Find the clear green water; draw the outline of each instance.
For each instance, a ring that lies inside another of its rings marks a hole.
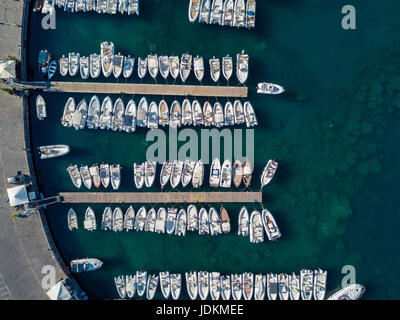
[[[258,190],[261,170],[269,158],[278,158],[280,168],[273,182],[264,189],[263,203],[275,216],[283,234],[281,241],[255,245],[235,234],[214,238],[188,234],[185,238],[145,233],[123,233],[85,232],[82,227],[85,206],[76,206],[81,230],[69,233],[66,221],[67,205],[57,205],[47,209],[47,213],[56,242],[66,262],[78,257],[98,257],[106,263],[98,272],[77,275],[77,279],[90,296],[100,298],[117,298],[112,277],[142,269],[152,272],[167,270],[184,273],[189,270],[217,270],[223,272],[297,272],[303,268],[323,268],[328,270],[328,288],[333,289],[340,285],[342,265],[353,264],[357,271],[357,282],[367,285],[366,299],[400,299],[400,268],[398,229],[400,161],[399,142],[400,80],[399,27],[398,12],[400,5],[397,1],[351,1],[357,11],[357,30],[345,31],[341,28],[341,9],[347,1],[258,1],[256,31],[248,31],[189,23],[187,19],[187,1],[141,1],[140,17],[110,16],[94,14],[67,14],[57,9],[57,30],[45,31],[40,28],[40,16],[32,15],[29,45],[30,80],[38,79],[36,61],[39,50],[46,47],[56,58],[73,51],[86,55],[99,51],[99,44],[106,40],[115,42],[117,52],[143,57],[151,52],[180,55],[186,51],[206,57],[232,55],[244,49],[250,54],[249,99],[255,108],[260,123],[255,132],[256,155],[253,190]],[[40,187],[47,197],[61,191],[75,191],[65,170],[70,163],[89,164],[97,162],[121,163],[123,170],[122,191],[134,190],[131,163],[145,160],[145,130],[129,135],[118,133],[63,128],[59,122],[68,95],[47,93],[48,119],[40,123],[32,112],[33,147],[46,144],[65,143],[73,148],[67,157],[44,161],[35,158]],[[272,81],[284,85],[289,91],[281,97],[259,96],[253,89],[259,81]],[[226,206],[233,221],[233,231],[237,230],[237,217],[240,206]],[[104,206],[93,205],[99,223]],[[84,97],[89,101],[90,96],[74,95],[76,101]],[[124,95],[123,99],[126,103],[132,97]],[[196,83],[193,75],[188,83]],[[36,97],[35,93],[31,98],[32,106]],[[129,82],[139,81],[134,76]],[[54,80],[62,80],[58,74]],[[136,210],[142,205],[134,204]]]

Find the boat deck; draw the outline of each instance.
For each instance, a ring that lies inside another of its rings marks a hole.
[[[62,202],[67,203],[247,203],[262,202],[262,192],[61,192],[60,195]]]
[[[243,86],[238,86],[234,87],[230,86],[211,86],[189,85],[177,85],[155,84],[114,83],[88,82],[61,82],[53,81],[49,83],[49,87],[43,90],[53,92],[90,93],[97,94],[130,94],[153,95],[184,96],[219,97],[228,97],[245,98],[248,94],[248,88]]]

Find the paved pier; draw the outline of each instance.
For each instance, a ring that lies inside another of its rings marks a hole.
[[[215,86],[181,85],[149,84],[117,83],[85,82],[55,82],[49,82],[49,87],[44,91],[57,92],[92,93],[95,94],[130,94],[153,95],[184,96],[193,95],[191,96],[214,97],[228,97],[245,98],[248,94],[248,88],[241,86],[234,87],[228,86]]]
[[[61,196],[63,203],[245,203],[262,202],[262,192],[135,192],[83,192],[64,192],[59,194]]]

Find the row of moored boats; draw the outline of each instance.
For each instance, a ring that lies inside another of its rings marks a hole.
[[[232,27],[245,27],[249,29],[255,28],[256,4],[256,0],[247,0],[247,4],[244,0],[190,0],[188,13],[189,21],[194,23],[197,19],[199,23],[214,24]]]
[[[111,165],[102,163],[99,167],[97,164],[90,166],[85,165],[78,168],[78,166],[74,164],[71,165],[66,169],[70,176],[71,180],[75,186],[75,187],[79,188],[82,186],[82,182],[88,188],[86,189],[91,189],[92,185],[96,188],[99,188],[102,184],[104,188],[108,188],[111,182],[111,185],[114,190],[118,190],[120,186],[121,180],[121,168],[119,164],[115,164]]]
[[[206,101],[202,107],[198,100],[191,101],[185,98],[181,105],[177,100],[173,101],[170,108],[164,99],[157,103],[153,101],[149,103],[145,97],[142,97],[137,106],[132,98],[126,106],[120,97],[113,103],[109,95],[101,102],[97,96],[93,96],[88,104],[84,98],[76,105],[74,98],[70,97],[66,102],[61,120],[62,125],[66,127],[73,127],[77,130],[86,128],[93,129],[103,129],[131,133],[136,131],[136,127],[145,127],[152,130],[161,127],[169,126],[174,129],[184,126],[192,125],[197,126],[214,126],[218,128],[225,126],[240,125],[245,123],[247,127],[253,127],[259,125],[252,104],[248,101],[243,103],[239,100],[235,100],[233,104],[228,101],[224,107],[217,100],[212,107],[210,102]]]

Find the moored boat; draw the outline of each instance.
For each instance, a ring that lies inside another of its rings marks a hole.
[[[103,264],[104,263],[100,260],[95,258],[87,258],[83,259],[78,259],[70,261],[71,271],[75,273],[84,272],[94,271],[100,268]]]
[[[89,62],[90,75],[92,79],[98,78],[100,75],[102,70],[101,67],[101,56],[96,53],[92,54],[90,54],[89,58],[90,64]]]
[[[192,300],[196,300],[198,293],[198,289],[197,272],[186,272],[185,274],[186,282],[187,292],[189,296]]]
[[[181,179],[184,162],[179,160],[174,160],[173,164],[172,171],[170,179],[170,183],[172,188],[176,188],[179,184]]]
[[[257,300],[264,300],[265,296],[266,288],[266,276],[261,274],[257,274],[255,277],[254,292],[254,299]]]
[[[270,212],[266,209],[263,209],[262,214],[262,220],[267,236],[270,241],[274,241],[280,238],[281,237],[281,233],[277,224],[274,218]]]
[[[194,100],[192,103],[192,107],[193,125],[195,126],[204,124],[204,117],[201,106],[198,100]]]
[[[165,79],[167,79],[169,74],[169,57],[167,56],[160,56],[158,59],[159,65],[159,69],[161,76]]]
[[[246,27],[249,29],[255,28],[256,9],[256,1],[254,0],[247,0],[246,9]]]
[[[301,296],[303,300],[310,300],[312,299],[314,283],[314,277],[313,272],[312,270],[302,269],[300,272],[300,290]]]
[[[222,24],[224,26],[232,26],[233,24],[233,14],[234,4],[234,0],[225,0],[223,7]]]
[[[263,227],[262,218],[260,212],[256,210],[254,210],[251,215],[250,218],[249,230],[250,242],[255,243],[259,243],[264,241],[264,231]]]
[[[146,161],[145,164],[145,183],[146,187],[150,187],[154,184],[156,173],[156,162],[154,161]]]
[[[123,127],[123,123],[125,108],[124,104],[121,98],[119,98],[114,102],[113,113],[111,123],[111,129],[114,131],[121,131]]]
[[[231,294],[233,299],[236,300],[241,300],[242,294],[242,274],[232,274],[231,277]]]
[[[188,206],[187,211],[187,230],[190,231],[197,231],[198,229],[199,222],[198,219],[198,213],[197,209],[195,205],[192,204]]]
[[[114,50],[114,44],[111,42],[102,42],[101,45],[100,49],[101,55],[101,65],[103,74],[106,78],[110,76],[113,70]]]
[[[287,274],[281,273],[278,277],[279,292],[279,296],[280,300],[288,300],[290,295],[289,288],[289,277]]]
[[[197,55],[193,60],[194,69],[194,73],[197,79],[197,80],[201,82],[204,76],[204,61],[202,57],[200,57]]]
[[[182,82],[185,82],[189,76],[191,71],[192,65],[192,55],[186,53],[182,55],[180,66],[180,74]]]
[[[124,60],[124,56],[119,53],[115,55],[114,54],[113,63],[113,74],[116,79],[119,78],[123,70]]]
[[[167,210],[163,207],[162,207],[158,209],[156,217],[155,228],[154,232],[159,233],[165,233],[166,219],[167,214]]]
[[[176,220],[176,224],[175,233],[177,236],[185,236],[186,232],[187,222],[187,217],[186,210],[182,208],[182,209],[179,210]]]
[[[136,280],[135,275],[126,275],[125,279],[126,293],[127,297],[129,298],[133,298],[134,295],[136,290]]]
[[[210,20],[211,2],[210,0],[202,0],[201,2],[200,9],[199,22],[208,24]]]
[[[158,115],[158,107],[156,103],[157,102],[152,101],[148,109],[147,118],[147,128],[152,129],[150,130],[157,129],[158,127],[159,118]]]
[[[123,67],[123,74],[124,78],[130,78],[133,72],[135,60],[135,58],[128,55],[128,56],[124,58]]]
[[[209,234],[210,233],[209,218],[207,210],[205,208],[201,208],[199,214],[199,227],[198,232],[199,230],[199,235]]]
[[[74,98],[70,97],[67,101],[64,108],[63,115],[61,121],[62,125],[66,127],[71,127],[72,125],[73,116],[75,111],[75,102]]]
[[[69,70],[69,59],[64,56],[66,55],[62,55],[62,56],[59,60],[59,67],[60,73],[62,76],[66,76],[68,74]]]
[[[167,126],[169,123],[169,110],[167,102],[164,99],[159,102],[158,109],[159,121],[159,125],[163,127]]]
[[[39,151],[40,159],[48,159],[62,156],[69,153],[71,148],[67,145],[59,145],[58,145],[39,146]]]
[[[75,186],[75,187],[80,188],[82,184],[82,179],[79,172],[77,165],[71,165],[66,169],[69,174],[72,181]]]
[[[116,207],[113,212],[112,221],[112,228],[114,232],[119,232],[123,231],[123,213],[121,209],[122,208]]]
[[[209,182],[211,187],[218,187],[220,183],[221,173],[221,166],[220,162],[218,158],[217,158],[213,160],[210,170],[210,175]]]
[[[210,73],[211,77],[214,82],[218,82],[218,81],[220,77],[221,70],[220,65],[220,60],[217,58],[213,57],[213,58],[209,60],[210,69]]]
[[[213,109],[211,105],[207,100],[204,104],[203,109],[204,120],[204,124],[207,128],[207,126],[211,126],[215,123],[214,118]]]
[[[151,208],[147,213],[145,224],[144,231],[149,232],[154,232],[155,228],[156,218],[156,212],[154,208]]]
[[[279,292],[278,285],[278,278],[277,274],[276,274],[271,273],[267,275],[267,295],[269,300],[276,300]]]
[[[248,236],[249,234],[249,215],[247,210],[246,207],[242,207],[238,217],[238,235],[244,236]]]
[[[90,207],[88,207],[85,212],[84,227],[85,230],[91,231],[95,231],[97,228],[97,226],[95,214],[92,208]]]
[[[79,229],[78,228],[78,223],[77,216],[75,212],[72,208],[70,208],[67,215],[68,227],[70,231]]]
[[[169,271],[159,272],[160,281],[160,285],[161,291],[165,299],[168,299],[170,294],[171,288],[171,284]]]
[[[196,162],[192,160],[185,160],[183,169],[182,174],[181,180],[182,186],[183,187],[187,186],[192,180],[193,175],[194,171],[194,168],[196,164]]]
[[[57,62],[54,60],[50,62],[49,67],[47,73],[49,81],[55,74],[57,69]]]
[[[210,231],[210,235],[215,236],[213,235],[218,235],[222,234],[222,228],[221,221],[216,209],[212,207],[209,209],[209,213]]]
[[[169,71],[172,77],[176,80],[179,75],[180,71],[180,64],[179,57],[177,56],[170,56],[169,59]]]
[[[145,178],[145,163],[143,163],[137,164],[139,163],[134,163],[133,167],[134,173],[134,182],[137,189],[141,189],[143,187]]]
[[[103,212],[102,217],[101,230],[105,231],[112,230],[113,226],[113,213],[111,207],[105,207],[104,211]]]
[[[76,130],[83,129],[85,126],[88,113],[88,106],[85,99],[82,99],[77,106],[74,112],[72,119],[72,125]]]
[[[106,188],[109,186],[110,180],[110,169],[109,164],[104,164],[104,163],[100,165],[100,174],[101,182],[104,188]]]
[[[252,170],[251,165],[248,159],[246,159],[243,166],[243,182],[246,187],[247,187],[250,185],[252,177]]]
[[[269,183],[271,181],[275,174],[278,167],[278,162],[277,162],[274,160],[269,160],[266,166],[263,171],[261,178],[261,187],[263,187]]]
[[[245,27],[246,24],[245,23],[246,14],[245,1],[243,0],[235,0],[234,12],[233,19],[233,26],[240,27]]]
[[[219,300],[221,289],[221,280],[220,273],[218,272],[212,272],[209,274],[210,278],[210,295],[212,300]]]
[[[235,160],[235,161],[233,164],[232,170],[233,178],[233,183],[236,188],[238,188],[240,185],[243,178],[243,167],[240,161],[239,160]]]
[[[165,227],[167,234],[173,234],[175,230],[177,213],[178,210],[175,208],[168,208]]]
[[[224,111],[225,125],[228,126],[233,125],[235,124],[235,120],[233,106],[231,102],[229,100],[225,105]]]
[[[110,171],[111,183],[112,187],[114,190],[118,190],[121,182],[121,177],[120,170],[121,168],[119,164],[115,165],[110,165]]]
[[[228,82],[231,77],[233,72],[233,58],[228,55],[225,57],[223,57],[222,64],[222,69],[223,75]]]
[[[175,300],[179,299],[181,291],[181,274],[172,274],[170,275],[171,289],[171,294],[174,300]]]
[[[198,293],[201,299],[202,300],[206,300],[208,296],[209,292],[209,273],[206,271],[199,271],[198,274]]]
[[[245,122],[245,119],[243,107],[242,102],[241,104],[240,100],[235,100],[234,105],[234,112],[235,124],[241,124]]]
[[[202,161],[201,159],[196,162],[196,163],[193,170],[192,184],[193,188],[198,188],[202,185],[203,181],[204,173],[204,166]]]
[[[188,12],[189,21],[191,22],[195,22],[197,19],[199,15],[200,11],[200,0],[190,0]]]
[[[264,94],[277,95],[282,93],[286,91],[285,90],[282,86],[276,84],[263,82],[264,83],[258,83],[257,89],[257,93],[262,94]]]
[[[293,300],[299,300],[300,298],[300,277],[294,273],[291,275],[289,275],[289,281],[290,299]]]
[[[114,284],[115,282],[116,289],[121,299],[125,299],[126,295],[126,290],[125,277],[123,276],[117,276],[119,277],[114,277]]]
[[[145,127],[147,126],[148,114],[147,116],[148,110],[148,103],[146,97],[143,96],[139,102],[137,112],[136,123],[138,127]]]
[[[248,77],[248,75],[249,69],[248,71],[249,63],[249,57],[247,53],[246,55],[243,49],[241,53],[242,54],[237,54],[237,59],[236,72],[237,78],[241,84],[244,84],[246,81]],[[237,0],[240,1],[242,0]]]
[[[140,79],[143,79],[145,76],[147,72],[147,62],[148,64],[147,58],[142,59],[142,58],[139,57],[138,60],[138,75]]]
[[[147,272],[145,271],[137,271],[136,274],[136,290],[139,297],[143,296],[146,290],[147,280]]]
[[[101,106],[99,98],[95,95],[91,99],[89,103],[88,112],[86,123],[87,128],[92,129],[96,129],[99,127],[100,115]]]
[[[244,105],[244,110],[246,122],[246,126],[248,127],[252,127],[258,125],[257,119],[252,106],[250,102],[248,101],[246,101]]]
[[[214,125],[219,128],[223,126],[224,126],[225,122],[223,109],[221,104],[219,102],[215,102],[213,109],[214,121]]]
[[[227,211],[224,207],[221,207],[220,211],[220,215],[222,231],[224,233],[230,233],[231,229],[230,220],[229,215]]]
[[[101,180],[99,172],[99,168],[97,164],[93,165],[89,168],[89,172],[92,178],[93,187],[98,188],[101,186]]]
[[[148,71],[152,78],[155,79],[156,79],[159,70],[158,65],[158,59],[157,54],[150,54],[149,56],[148,54],[147,61]]]
[[[137,231],[143,231],[144,228],[146,223],[147,212],[145,207],[143,205],[137,212],[134,225],[134,230]]]
[[[134,132],[136,129],[136,105],[133,99],[130,99],[125,109],[125,113],[123,117],[123,123],[122,130],[128,133]]]
[[[173,163],[172,163],[168,161],[164,161],[162,167],[160,174],[160,182],[161,188],[165,188],[163,187],[169,182],[172,170]]]
[[[74,76],[78,73],[79,69],[79,65],[80,55],[79,53],[69,53],[69,58],[68,56],[69,62],[69,72],[70,76]]]
[[[49,54],[48,50],[41,50],[38,57],[39,71],[40,75],[43,76],[47,74],[51,58],[50,53]]]
[[[170,128],[175,129],[179,128],[181,125],[181,107],[180,103],[176,100],[174,100],[171,106],[169,124]]]
[[[221,275],[221,296],[223,300],[230,300],[231,292],[231,285],[230,276],[228,275]]]
[[[84,80],[88,79],[90,74],[90,70],[89,57],[85,56],[81,56],[80,59],[80,63],[79,61],[80,67],[80,75],[83,80]]]
[[[222,23],[223,5],[223,1],[221,0],[213,0],[211,9],[210,18],[210,24],[216,24],[221,25]]]
[[[242,277],[243,281],[243,296],[245,300],[251,300],[252,296],[253,296],[254,286],[254,274],[250,272],[245,272]]]
[[[81,175],[82,180],[84,184],[87,188],[87,189],[91,189],[92,185],[92,181],[88,166],[81,166],[79,170]]]
[[[314,271],[314,280],[313,295],[315,300],[324,300],[326,292],[327,273],[328,272],[321,269],[319,269]]]
[[[192,106],[189,100],[189,99],[185,98],[182,105],[182,125],[192,125],[193,121],[192,108]]]
[[[328,297],[327,300],[357,300],[363,295],[365,291],[365,287],[363,285],[357,284],[352,284],[338,290]]]
[[[101,106],[101,110],[99,122],[99,126],[101,129],[105,129],[109,130],[111,128],[111,124],[112,116],[113,106],[111,98],[108,95],[103,101]]]
[[[231,162],[228,158],[227,161],[226,159],[222,165],[221,171],[220,186],[220,187],[225,188],[229,188],[231,187],[232,175],[232,167]]]

